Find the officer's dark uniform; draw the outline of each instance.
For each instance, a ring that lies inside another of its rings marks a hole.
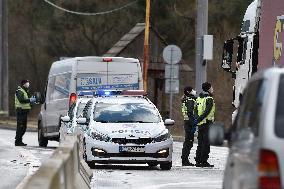
[[[17,119],[17,127],[15,141],[15,145],[18,146],[24,146],[27,145],[22,142],[22,138],[26,131],[27,125],[27,117],[29,110],[30,112],[31,106],[30,99],[30,95],[27,89],[22,85],[23,86],[18,86],[18,87],[15,94],[15,104]]]
[[[194,123],[195,115],[194,115],[196,108],[196,98],[194,95],[190,94],[189,94],[186,96],[185,94],[182,100],[182,112],[184,119],[184,124],[185,140],[183,144],[182,154],[181,159],[182,157],[182,165],[185,166],[192,166],[195,164],[190,163],[188,159],[188,157],[190,153],[190,151],[193,145],[194,139]]]
[[[196,166],[201,167],[213,167],[213,165],[210,165],[207,161],[209,157],[210,149],[210,144],[208,135],[209,133],[209,129],[210,125],[214,122],[215,110],[215,104],[214,100],[212,96],[213,95],[208,92],[202,92],[198,98],[197,97],[197,102],[198,120],[197,118],[198,126],[198,146],[196,152]]]

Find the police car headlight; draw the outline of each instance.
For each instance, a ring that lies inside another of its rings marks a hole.
[[[171,135],[170,134],[168,131],[169,130],[166,130],[162,132],[162,133],[155,137],[153,139],[154,142],[160,142],[165,141],[169,139]]]
[[[102,141],[106,142],[110,142],[111,140],[111,138],[107,135],[96,132],[95,133],[94,131],[90,133],[90,135],[93,139]]]

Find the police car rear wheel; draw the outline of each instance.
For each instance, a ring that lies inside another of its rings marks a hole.
[[[172,166],[172,162],[164,162],[160,164],[160,168],[163,170],[170,170]]]

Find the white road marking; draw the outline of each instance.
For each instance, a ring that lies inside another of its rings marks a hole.
[[[27,174],[20,184],[15,188],[17,189],[21,189],[30,177],[37,171],[41,164],[40,160],[27,150],[22,147],[15,147],[12,143],[7,141],[0,138],[0,142],[7,145],[8,146],[10,146],[17,150],[21,155],[27,162],[28,168]]]
[[[210,186],[210,189],[219,188],[222,183],[221,181],[212,181],[208,182],[208,184],[203,180],[199,179],[201,180],[196,181],[184,182],[180,182],[170,183],[162,184],[158,185],[150,186],[141,187],[140,189],[159,189],[171,187],[178,187],[178,186],[182,187],[187,186],[186,188],[196,188],[207,185],[208,186]]]

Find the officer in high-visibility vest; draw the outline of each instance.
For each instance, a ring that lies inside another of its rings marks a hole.
[[[214,167],[214,165],[209,164],[208,161],[210,151],[209,134],[209,129],[210,125],[214,122],[215,116],[215,103],[213,97],[213,88],[210,83],[206,82],[202,84],[202,88],[203,92],[201,92],[199,97],[197,99],[197,108],[198,116],[197,120],[198,130],[198,146],[196,152],[196,166],[199,167]]]
[[[190,151],[193,145],[194,139],[194,134],[195,130],[194,127],[197,127],[194,124],[196,108],[196,91],[191,87],[185,87],[184,90],[184,94],[182,98],[182,105],[181,110],[183,115],[184,123],[185,140],[184,141],[183,146],[181,160],[182,158],[182,166],[193,166],[195,165],[191,163],[188,158],[190,153]]]
[[[27,80],[22,80],[21,82],[21,86],[18,86],[18,87],[15,94],[15,105],[17,120],[17,127],[15,141],[15,146],[25,146],[28,144],[23,143],[22,138],[26,131],[27,125],[27,115],[31,108],[31,104],[37,101],[35,97],[31,97],[28,90],[30,85],[29,81]]]

